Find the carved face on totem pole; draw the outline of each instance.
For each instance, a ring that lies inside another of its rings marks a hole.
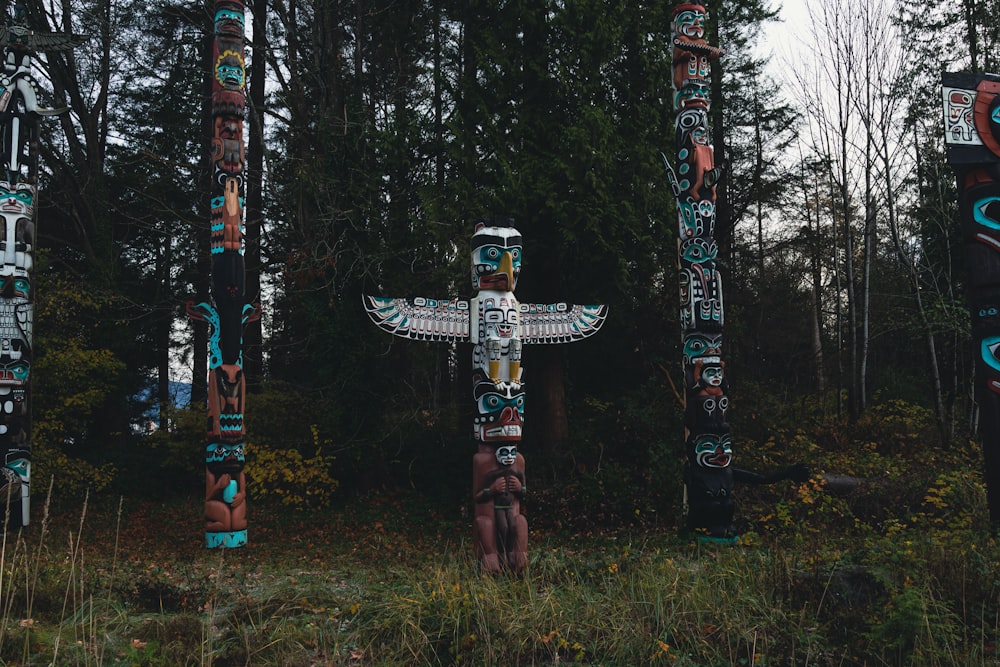
[[[710,59],[718,56],[718,49],[708,45],[704,37],[704,27],[708,12],[702,5],[692,3],[679,5],[674,11],[673,34],[673,86],[675,90],[674,109],[696,108],[705,110],[709,108],[711,95],[709,79],[710,75]]]
[[[729,466],[732,461],[731,436],[727,433],[691,433],[689,437],[688,451],[693,463],[702,468],[724,468]]]
[[[495,456],[496,460],[501,466],[508,467],[513,465],[517,458],[517,449],[516,445],[507,445],[505,446],[501,446],[496,449]]]
[[[215,132],[212,143],[212,160],[217,163],[220,168],[228,174],[236,174],[241,173],[244,160],[243,124],[241,120],[218,116],[215,120]]]
[[[244,58],[241,52],[234,50],[225,50],[218,54],[216,61],[215,72],[216,79],[223,88],[230,90],[242,90],[245,84],[245,71]]]
[[[218,3],[215,18],[215,34],[238,38],[242,38],[245,33],[245,19],[242,3]]]
[[[684,342],[683,357],[685,368],[694,363],[697,358],[708,356],[721,356],[722,340],[721,334],[717,333],[695,332],[690,332],[685,337]]]
[[[32,219],[34,214],[33,202],[34,198],[34,188],[31,184],[20,182],[12,185],[7,182],[0,181],[0,212],[4,217]]]
[[[503,443],[520,441],[522,435],[525,392],[521,385],[509,383],[495,383],[489,379],[482,379],[477,375],[474,387],[474,396],[476,403],[476,416],[474,420],[474,434],[477,442],[485,444]]]
[[[230,473],[235,473],[242,470],[245,462],[245,450],[243,442],[234,443],[212,442],[206,445],[206,466],[213,472],[217,474]]]
[[[245,380],[241,367],[235,364],[223,364],[209,372],[209,437],[218,439],[224,442],[241,442],[245,434],[243,418],[243,404],[245,388]]]
[[[485,290],[511,292],[515,289],[518,276],[521,270],[522,240],[520,232],[510,227],[490,227],[478,225],[472,239],[471,249],[472,271],[472,286],[476,291]]]
[[[698,357],[688,368],[688,391],[696,396],[709,395],[720,396],[725,393],[724,363],[719,356]]]
[[[704,40],[704,34],[705,22],[709,16],[705,6],[695,3],[679,4],[674,10],[673,32],[676,38],[691,41]]]
[[[972,303],[972,330],[974,334],[983,334],[1000,333],[1000,292],[980,294]]]
[[[491,294],[480,298],[480,310],[482,318],[482,334],[485,339],[497,339],[502,342],[510,341],[516,334],[519,320],[519,310],[517,302],[510,296],[506,294],[495,295]]]

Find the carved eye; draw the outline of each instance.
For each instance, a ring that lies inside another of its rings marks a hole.
[[[677,121],[679,127],[683,130],[689,130],[695,127],[699,124],[700,120],[698,113],[687,110],[689,111],[682,112]]]

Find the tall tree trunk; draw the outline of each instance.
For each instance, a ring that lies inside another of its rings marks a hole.
[[[822,309],[823,275],[822,252],[822,229],[819,204],[820,200],[818,173],[814,173],[809,179],[803,178],[807,220],[811,234],[809,253],[811,284],[810,296],[811,304],[811,359],[816,393],[825,412],[826,406],[825,401],[826,383],[822,339],[823,314]],[[809,206],[810,195],[813,200],[813,205]],[[816,215],[810,215],[810,211],[814,211]]]
[[[442,28],[441,0],[433,0],[433,101],[435,149],[435,184],[439,192],[443,192],[445,182],[446,150],[444,136],[445,128],[443,108],[443,83],[444,79],[442,51]]]
[[[537,400],[533,413],[542,439],[543,450],[554,457],[561,454],[570,434],[566,397],[564,354],[559,345],[545,345],[533,355],[539,368],[525,367],[537,379],[527,397],[528,401]],[[540,116],[539,110],[549,103],[544,94],[547,87],[548,52],[547,17],[544,8],[533,7],[522,13],[523,45],[523,105],[527,110],[528,117],[535,118]],[[554,247],[546,248],[547,257],[540,273],[541,292],[547,299],[558,300],[563,288],[563,246],[557,240]],[[546,144],[544,138],[535,136],[536,128],[527,128],[525,143],[533,149]],[[539,203],[533,210],[544,210],[544,204]],[[547,237],[559,239],[560,235],[556,232]],[[532,220],[533,226],[540,226],[538,220]]]
[[[264,113],[265,106],[266,58],[267,45],[264,25],[267,15],[267,0],[252,0],[251,9],[254,21],[249,92],[249,132],[247,148],[247,195],[245,234],[246,292],[249,301],[256,302],[262,300],[261,281],[261,238],[263,229]],[[263,373],[262,318],[247,324],[244,334],[244,368],[248,391],[254,391],[259,388]]]
[[[977,15],[976,6],[977,0],[962,0],[963,17],[965,21],[967,43],[970,60],[970,70],[975,73],[980,71],[980,64],[979,45],[976,15]]]
[[[202,59],[203,65],[202,98],[200,131],[201,137],[200,145],[202,152],[200,157],[199,188],[201,195],[200,210],[205,221],[211,218],[211,191],[212,187],[211,142],[214,132],[214,124],[211,113],[211,96],[214,67],[213,58],[214,33],[210,21],[207,17],[203,29]],[[207,405],[208,357],[209,332],[207,322],[193,320],[191,404],[192,409],[202,409]],[[194,227],[197,238],[196,246],[197,252],[195,289],[197,302],[208,302],[211,282],[210,230],[209,225],[199,224]],[[205,0],[205,16],[214,17],[214,0]]]
[[[159,283],[155,329],[157,374],[157,400],[159,429],[165,433],[169,430],[169,407],[171,402],[170,383],[171,333],[175,315],[170,298],[173,293],[171,281],[171,269],[173,262],[172,246],[173,242],[172,235],[168,233],[161,248],[157,252],[157,275]]]

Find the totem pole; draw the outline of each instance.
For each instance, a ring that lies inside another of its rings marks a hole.
[[[948,161],[956,172],[959,201],[959,215],[964,245],[967,274],[967,295],[971,312],[975,365],[974,395],[980,411],[979,425],[984,457],[988,508],[993,529],[1000,529],[1000,75],[986,74],[944,73],[943,78],[943,94],[945,137]]]
[[[715,165],[709,122],[711,61],[720,57],[722,50],[705,42],[704,25],[709,13],[699,4],[682,4],[675,7],[673,25],[673,76],[675,120],[676,173],[664,157],[668,176],[677,201],[678,221],[680,316],[683,345],[683,367],[685,382],[685,493],[688,528],[708,538],[727,540],[735,536],[732,520],[734,512],[732,454],[727,414],[728,392],[722,350],[723,310],[722,279],[716,267],[717,244],[714,238],[716,186],[721,172]]]
[[[37,32],[26,28],[26,8],[19,2],[15,7],[13,20],[0,27],[0,46],[4,51],[3,72],[0,76],[0,126],[3,170],[0,176],[0,215],[4,219],[0,240],[3,257],[0,269],[0,452],[3,456],[0,479],[0,517],[9,509],[12,524],[29,524],[31,447],[30,372],[33,358],[32,335],[34,292],[32,283],[33,257],[36,242],[35,221],[38,163],[38,117],[64,113],[69,108],[49,109],[39,107],[38,96],[32,76],[31,53],[38,51],[65,51],[82,43],[87,36],[74,34]]]
[[[495,573],[505,568],[517,574],[527,565],[527,521],[519,506],[525,495],[525,460],[518,450],[524,418],[525,386],[522,380],[521,356],[523,344],[564,343],[580,340],[597,332],[606,318],[606,306],[577,306],[564,304],[520,304],[513,293],[521,267],[522,237],[505,219],[502,226],[477,224],[472,238],[471,267],[472,288],[477,294],[470,300],[398,299],[366,296],[363,301],[370,316],[380,328],[395,335],[418,340],[471,342],[473,346],[473,393],[476,409],[473,430],[478,452],[473,456],[474,549],[482,571]]]
[[[207,548],[237,548],[247,544],[247,516],[244,444],[245,433],[244,422],[243,328],[246,323],[259,318],[259,308],[245,302],[244,231],[244,157],[243,120],[245,107],[244,6],[241,0],[215,0],[213,67],[211,110],[214,130],[211,145],[212,182],[211,219],[212,292],[210,303],[187,303],[189,317],[208,323],[209,329],[208,425],[206,451],[206,490],[205,511]]]

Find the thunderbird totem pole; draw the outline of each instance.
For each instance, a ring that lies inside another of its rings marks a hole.
[[[500,226],[476,225],[471,244],[471,279],[476,295],[470,300],[399,299],[365,296],[365,307],[377,326],[394,335],[418,340],[471,342],[473,346],[473,394],[476,410],[472,432],[479,451],[473,456],[474,548],[482,570],[493,573],[506,569],[518,573],[527,565],[527,522],[519,506],[525,495],[525,460],[518,450],[524,418],[525,385],[522,379],[521,356],[523,344],[574,342],[596,333],[606,318],[606,307],[559,304],[520,304],[513,293],[521,267],[522,237],[507,219]]]
[[[715,165],[709,122],[711,61],[719,57],[723,51],[704,40],[704,24],[709,15],[702,5],[680,4],[674,9],[673,32],[673,75],[677,171],[665,160],[669,179],[677,200],[678,220],[680,315],[683,345],[683,367],[685,382],[685,493],[688,528],[713,539],[730,539],[734,537],[732,522],[734,512],[732,454],[729,427],[727,420],[728,390],[722,353],[723,305],[722,280],[716,266],[717,245],[714,237],[716,187],[721,171]]]
[[[967,295],[971,312],[973,341],[975,348],[975,371],[974,394],[980,410],[979,426],[984,456],[988,508],[993,529],[1000,529],[1000,75],[986,74],[944,73],[943,80],[944,127],[948,161],[956,172],[959,201],[959,215],[964,243],[967,281]]]
[[[206,548],[237,548],[247,544],[247,515],[244,443],[245,434],[244,421],[243,328],[246,323],[259,317],[258,308],[245,302],[244,229],[244,157],[243,120],[245,107],[244,6],[240,0],[215,0],[213,67],[211,106],[214,131],[211,143],[212,182],[211,215],[212,302],[188,303],[187,310],[191,318],[207,322],[209,327],[208,428],[206,450]]]
[[[36,239],[35,226],[38,162],[38,117],[64,113],[69,108],[49,109],[39,107],[38,94],[32,77],[31,52],[69,50],[86,40],[84,35],[40,32],[27,29],[25,6],[19,2],[15,7],[13,20],[0,27],[0,47],[4,52],[3,72],[0,76],[0,127],[3,170],[0,176],[0,215],[3,219],[0,243],[2,262],[0,269],[0,452],[3,456],[0,468],[0,506],[14,524],[27,525],[29,521],[31,442],[30,402],[31,366],[33,360],[32,327],[34,306],[33,257]]]

